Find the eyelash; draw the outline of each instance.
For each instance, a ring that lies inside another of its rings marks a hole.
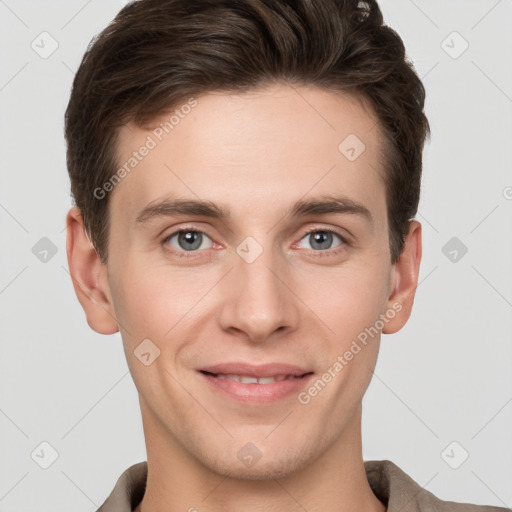
[[[326,257],[338,254],[339,252],[344,250],[348,246],[350,245],[345,237],[335,230],[327,228],[312,228],[301,235],[299,242],[307,236],[313,233],[319,233],[317,232],[326,233],[330,233],[337,236],[340,239],[341,243],[340,245],[332,249],[321,250],[317,251],[312,250],[316,257]]]
[[[335,234],[341,241],[341,244],[333,249],[320,250],[316,251],[312,250],[315,254],[315,257],[322,257],[335,255],[350,245],[346,238],[338,232],[332,229],[326,228],[313,228],[303,233],[297,242],[292,245],[296,245],[308,235],[319,232]],[[175,235],[182,233],[192,232],[201,234],[211,238],[207,233],[196,228],[192,227],[184,227],[173,232],[165,237],[161,242],[162,246],[166,245]],[[192,258],[197,257],[197,254],[202,250],[190,251],[178,251],[174,249],[170,249],[166,248],[166,250],[181,258]]]

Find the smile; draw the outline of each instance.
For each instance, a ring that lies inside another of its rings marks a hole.
[[[301,378],[304,376],[286,375],[281,375],[273,377],[257,377],[244,375],[226,374],[215,374],[207,372],[202,372],[212,376],[219,379],[227,379],[245,384],[270,384],[276,382],[281,382],[281,381]]]
[[[245,363],[230,363],[211,366],[207,368],[198,369],[198,374],[203,378],[211,392],[221,399],[235,400],[246,405],[262,405],[275,403],[299,392],[304,388],[314,373],[298,366],[274,363],[256,366]]]

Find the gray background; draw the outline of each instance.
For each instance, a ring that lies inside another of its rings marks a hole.
[[[404,38],[408,52],[427,88],[427,113],[434,133],[425,153],[423,195],[418,218],[424,225],[424,255],[415,309],[409,324],[397,335],[384,336],[375,374],[364,402],[363,442],[365,459],[391,459],[420,484],[443,499],[512,507],[512,269],[512,101],[511,36],[512,3],[508,0],[381,0],[387,22]],[[126,2],[90,0],[54,1],[0,0],[0,32],[2,52],[0,75],[1,184],[0,189],[1,264],[0,269],[1,354],[0,363],[0,511],[93,511],[106,499],[121,471],[146,456],[135,388],[128,373],[119,335],[101,336],[90,330],[72,288],[65,253],[65,215],[71,203],[63,137],[63,117],[74,72],[92,36],[104,27]],[[56,40],[58,48],[44,59]]]

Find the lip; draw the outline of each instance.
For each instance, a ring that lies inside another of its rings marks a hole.
[[[273,363],[261,365],[255,365],[239,362],[233,362],[214,365],[198,369],[198,373],[214,391],[219,392],[245,404],[270,404],[283,399],[292,394],[296,394],[303,388],[313,375],[313,372],[301,367],[289,364]],[[255,383],[247,384],[224,378],[220,379],[211,374],[240,375],[258,378],[286,376],[293,376],[294,378],[266,384]]]
[[[244,375],[258,378],[261,377],[276,377],[282,375],[291,375],[298,377],[310,372],[312,371],[295,365],[278,363],[269,363],[260,365],[256,365],[240,362],[233,362],[231,363],[223,363],[198,369],[200,371],[204,371],[215,374],[223,374],[227,375],[231,374],[240,375]]]

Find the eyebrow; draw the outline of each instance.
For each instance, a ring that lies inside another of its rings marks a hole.
[[[229,217],[229,210],[218,205],[210,201],[188,200],[170,199],[165,199],[157,203],[148,205],[136,216],[136,223],[143,223],[156,217],[162,217],[182,215],[195,215],[221,219],[225,219]]]
[[[310,215],[329,214],[349,214],[362,216],[371,223],[373,223],[373,218],[369,209],[359,202],[343,197],[323,196],[319,198],[314,198],[307,200],[298,200],[289,210],[285,212],[285,216],[294,216],[298,217]]]
[[[202,216],[224,220],[230,217],[230,209],[210,201],[173,199],[168,198],[156,203],[147,205],[136,217],[136,223],[144,223],[154,218],[161,217],[169,217],[183,215]],[[302,217],[310,215],[338,214],[360,215],[373,224],[373,218],[368,208],[360,203],[351,199],[343,197],[322,196],[320,197],[297,201],[283,213],[283,217]]]

